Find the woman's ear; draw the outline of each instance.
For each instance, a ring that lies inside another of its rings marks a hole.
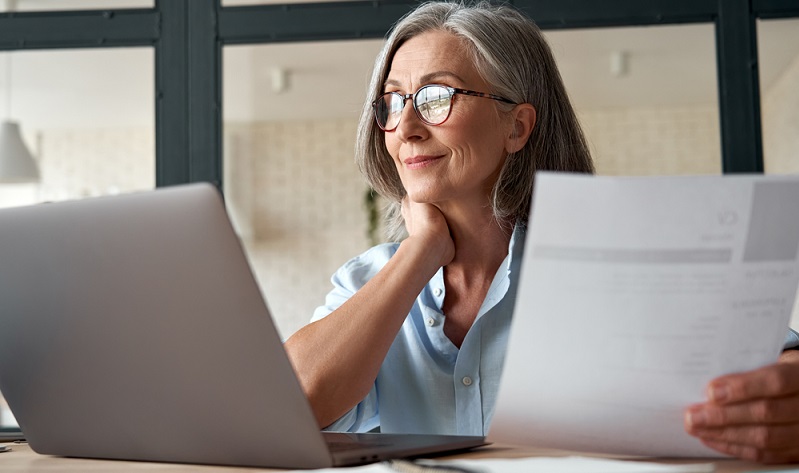
[[[527,103],[517,104],[511,112],[513,119],[512,128],[506,143],[506,150],[510,153],[516,152],[523,148],[527,142],[535,125],[537,116],[535,108],[530,104]]]

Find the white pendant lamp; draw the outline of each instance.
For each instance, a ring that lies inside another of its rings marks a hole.
[[[40,175],[37,163],[23,141],[18,123],[9,120],[5,120],[0,127],[0,183],[16,183],[39,182]]]
[[[11,110],[12,71],[11,52],[6,52],[6,70],[7,78],[5,82],[6,94],[6,118],[0,127],[0,183],[23,183],[38,182],[40,178],[39,168],[33,156],[23,141],[18,123],[10,120]],[[7,11],[13,11],[15,2],[8,0],[7,5]]]

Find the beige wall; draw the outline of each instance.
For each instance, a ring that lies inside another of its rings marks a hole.
[[[583,111],[578,115],[588,138],[598,175],[666,175],[689,174],[721,174],[721,159],[718,117],[716,106],[699,106],[697,107],[613,109]]]
[[[363,200],[367,188],[352,158],[356,125],[352,119],[228,125],[227,130],[226,192],[229,206],[236,219],[236,225],[245,236],[244,242],[257,278],[282,335],[286,337],[308,322],[315,307],[323,303],[325,294],[331,289],[329,280],[334,271],[345,262],[370,247],[367,237],[367,218]]]
[[[764,95],[762,103],[762,118],[765,171],[771,174],[778,174],[799,173],[799,56],[797,56],[786,69],[775,83]]]
[[[41,200],[62,200],[155,188],[155,150],[154,133],[150,130],[123,128],[85,130],[51,129],[39,134],[39,158],[42,181],[40,195]]]

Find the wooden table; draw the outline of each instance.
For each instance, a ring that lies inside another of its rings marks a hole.
[[[211,466],[159,463],[115,461],[65,458],[40,455],[32,451],[27,444],[6,443],[13,451],[0,453],[0,473],[25,473],[46,472],[50,473],[67,472],[129,472],[146,470],[152,473],[166,472],[172,473],[214,471],[212,472],[273,472],[286,470]],[[504,445],[492,445],[466,453],[440,458],[445,459],[514,458],[523,458],[539,456],[556,456],[575,455],[575,453],[556,450]],[[737,473],[755,471],[799,470],[799,465],[764,465],[734,460],[716,460],[716,473]],[[677,460],[648,458],[641,461],[672,463],[705,463],[705,460]],[[620,458],[618,457],[602,456],[606,458]]]

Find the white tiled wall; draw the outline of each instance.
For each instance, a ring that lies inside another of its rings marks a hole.
[[[688,174],[721,174],[720,136],[717,109],[714,105],[701,107],[617,109],[586,111],[578,114],[588,138],[598,175],[665,175]]]
[[[75,130],[48,130],[41,134],[40,161],[42,175],[41,198],[45,200],[57,200],[118,193],[153,188],[155,184],[155,152],[154,135],[151,129],[121,129]]]
[[[367,235],[367,216],[363,201],[367,187],[354,164],[353,151],[356,122],[352,120],[325,120],[231,125],[226,128],[227,171],[226,192],[229,207],[237,217],[237,225],[247,237],[244,242],[253,267],[282,335],[286,337],[308,322],[315,307],[324,303],[324,295],[331,289],[329,280],[332,273],[346,261],[369,247]]]

